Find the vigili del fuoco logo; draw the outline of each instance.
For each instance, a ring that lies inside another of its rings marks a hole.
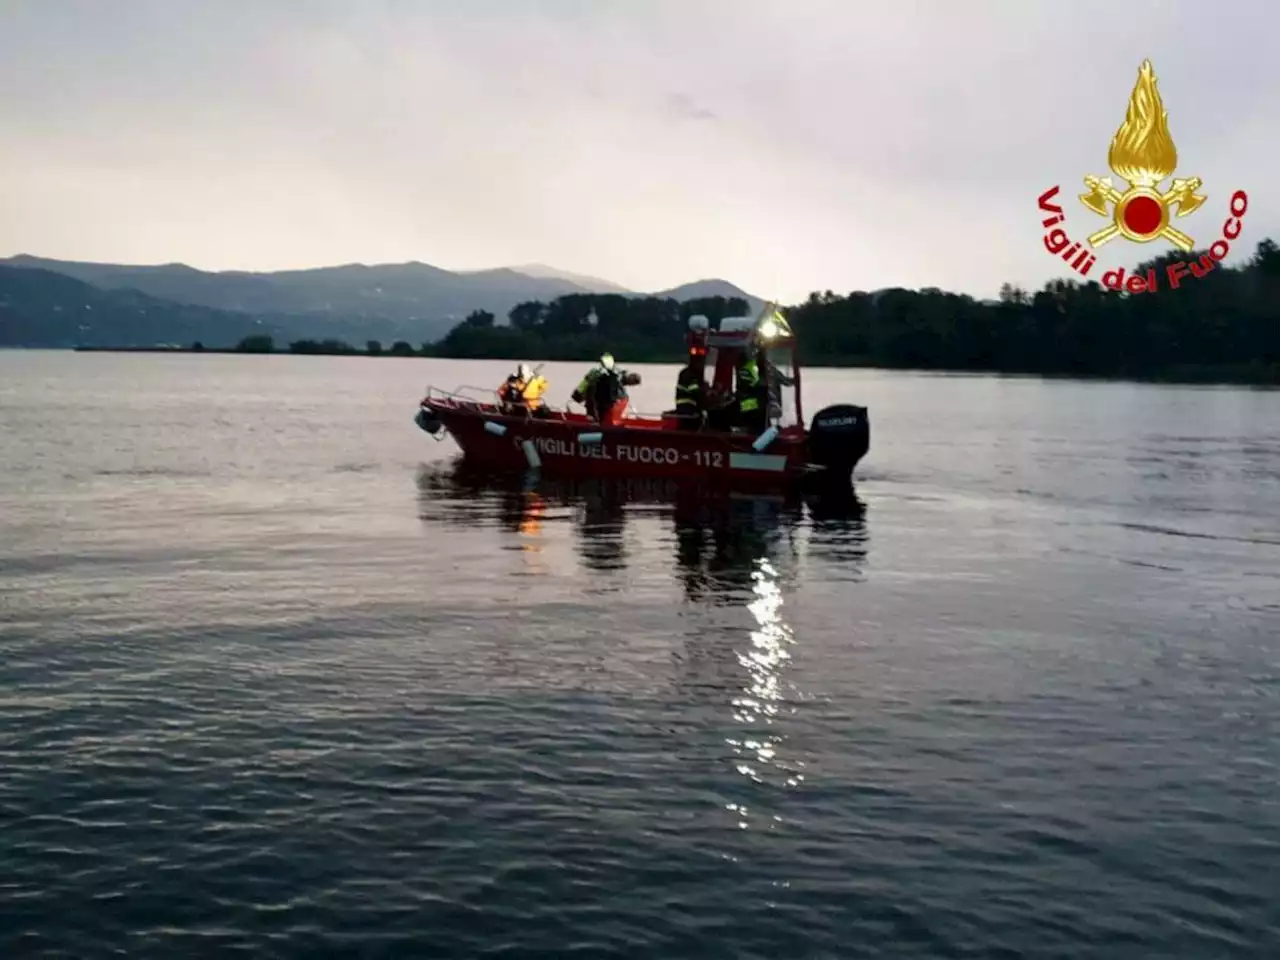
[[[1200,177],[1174,178],[1166,192],[1159,185],[1174,174],[1178,158],[1151,62],[1144,59],[1127,108],[1125,119],[1112,139],[1107,162],[1114,174],[1129,184],[1126,190],[1117,189],[1109,177],[1086,176],[1083,180],[1089,192],[1078,196],[1085,209],[1112,222],[1087,237],[1087,246],[1071,239],[1062,225],[1066,218],[1063,208],[1053,202],[1059,191],[1057,184],[1038,197],[1039,209],[1048,216],[1043,220],[1045,246],[1049,253],[1062,258],[1081,276],[1088,277],[1098,258],[1093,251],[1119,237],[1141,245],[1163,239],[1185,253],[1191,253],[1196,245],[1191,235],[1173,226],[1171,220],[1186,218],[1201,208],[1208,198],[1197,193],[1203,185]],[[1229,254],[1230,242],[1240,236],[1248,199],[1243,189],[1232,193],[1220,236],[1198,260],[1174,260],[1163,268],[1168,289],[1177,289],[1186,277],[1202,278]],[[1126,279],[1124,266],[1104,272],[1100,282],[1108,289],[1132,293],[1155,292],[1162,282],[1154,267]]]

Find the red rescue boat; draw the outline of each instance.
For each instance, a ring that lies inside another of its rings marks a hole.
[[[655,418],[631,413],[625,394],[597,420],[582,413],[546,408],[534,413],[501,405],[496,391],[462,387],[452,392],[429,388],[416,416],[417,425],[437,439],[452,434],[468,463],[497,471],[540,470],[543,474],[561,476],[688,479],[738,487],[783,488],[797,484],[850,485],[854,468],[870,447],[867,408],[845,403],[820,410],[806,429],[801,404],[801,376],[795,352],[795,337],[783,317],[770,306],[754,322],[747,318],[727,318],[713,331],[703,317],[691,317],[688,336],[689,362],[700,375],[713,371],[707,390],[710,398],[730,397],[737,367],[747,354],[757,357],[759,373],[770,401],[763,431],[732,426],[712,410],[695,430],[673,410]]]

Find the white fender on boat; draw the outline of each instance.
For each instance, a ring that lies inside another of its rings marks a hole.
[[[484,426],[487,431],[495,435],[500,436],[505,435],[507,429],[505,425],[492,421],[485,421]]]
[[[753,450],[760,452],[767,448],[777,436],[779,432],[778,426],[771,426],[758,437],[752,444]]]
[[[603,432],[594,432],[592,433],[582,433],[577,436],[577,441],[581,444],[591,444],[600,443],[603,439]]]
[[[541,461],[537,450],[532,440],[524,439],[521,444],[524,453],[529,467],[535,470],[541,468]]]

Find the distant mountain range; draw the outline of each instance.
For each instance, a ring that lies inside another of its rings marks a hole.
[[[198,341],[210,347],[235,345],[242,337],[260,333],[283,339],[290,331],[287,325],[263,317],[160,299],[132,290],[104,290],[68,276],[45,270],[0,266],[0,347],[150,346],[164,344],[187,347]]]
[[[437,340],[474,309],[489,310],[503,322],[515,304],[532,300],[549,301],[566,294],[615,293],[688,299],[707,296],[743,297],[758,312],[764,302],[724,280],[701,280],[652,294],[636,293],[606,280],[574,274],[538,264],[457,273],[420,262],[370,265],[357,264],[276,272],[202,271],[180,263],[146,266],[52,260],[23,254],[0,261],[0,346],[137,345],[202,339],[208,346],[232,344],[248,332],[269,332],[280,338],[334,337],[362,345],[366,339],[419,343]]]

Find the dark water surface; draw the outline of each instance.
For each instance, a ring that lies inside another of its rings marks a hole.
[[[0,957],[859,957],[1266,958],[1280,955],[1280,392],[807,370],[806,407],[849,399],[872,407],[873,449],[860,470],[861,517],[745,501],[714,508],[596,487],[472,488],[451,473],[452,442],[433,443],[410,420],[425,382],[496,384],[506,364],[359,358],[104,355],[0,352]],[[641,407],[665,407],[675,369],[642,366]],[[552,394],[566,396],[582,371],[551,364]]]

